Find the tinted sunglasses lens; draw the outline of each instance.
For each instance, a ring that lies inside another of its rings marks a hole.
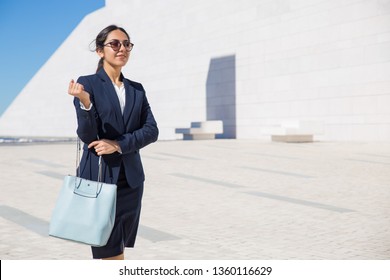
[[[121,44],[120,42],[115,40],[114,42],[113,40],[110,44],[113,50],[116,51],[120,49],[121,45]]]
[[[123,44],[126,49],[130,49],[131,47],[131,43],[128,41],[124,41]]]

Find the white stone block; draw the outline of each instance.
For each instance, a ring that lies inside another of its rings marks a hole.
[[[223,127],[223,122],[219,120],[214,120],[216,121],[207,121],[195,122],[191,122],[191,127],[189,128],[176,128],[175,133],[179,134],[183,134],[183,140],[198,140],[215,139],[215,135],[217,134],[221,134],[224,132]]]
[[[314,135],[324,134],[324,127],[322,121],[306,120],[285,120],[273,125],[264,127],[261,129],[261,133],[266,135],[277,136],[290,136],[288,137],[275,137],[274,139],[275,141],[296,142],[309,142],[310,138],[312,140]]]

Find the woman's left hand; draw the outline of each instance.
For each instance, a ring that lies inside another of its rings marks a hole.
[[[103,155],[107,154],[111,154],[115,152],[121,152],[119,144],[115,140],[101,139],[102,140],[98,140],[91,142],[88,146],[88,148],[94,148],[96,153],[100,156]]]

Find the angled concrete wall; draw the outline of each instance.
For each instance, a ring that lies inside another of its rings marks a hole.
[[[104,28],[105,24],[99,23],[99,18],[106,13],[101,9],[85,17],[78,27],[72,32],[59,48],[34,76],[0,118],[0,136],[9,136],[46,137],[74,137],[76,129],[75,111],[72,102],[72,98],[67,93],[67,89],[70,79],[76,79],[80,75],[95,72],[97,55],[90,51],[89,45],[94,38],[93,36],[86,36],[86,34],[94,34],[99,27]]]
[[[86,17],[52,57],[34,77],[0,119],[0,135],[61,136],[73,136],[75,129],[75,117],[70,98],[66,93],[69,78],[94,72],[97,60],[96,55],[88,51],[88,45],[102,28],[111,23],[122,25],[128,30],[135,44],[131,59],[123,72],[129,78],[143,83],[161,130],[160,139],[174,139],[182,137],[175,133],[175,128],[189,126],[190,122],[206,120],[210,115],[210,105],[232,107],[228,120],[237,138],[249,138],[270,139],[263,131],[286,121],[299,120],[318,121],[324,123],[324,133],[316,139],[330,141],[389,141],[390,135],[390,2],[385,0],[275,0],[211,1],[207,0],[191,1],[170,0],[162,1],[154,0],[140,1],[106,0],[106,7]],[[225,103],[208,103],[208,82],[210,65],[221,57],[234,57],[235,74],[234,90],[231,81],[220,82],[216,88],[229,88],[226,99],[214,97]]]

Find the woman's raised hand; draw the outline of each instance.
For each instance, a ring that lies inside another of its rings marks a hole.
[[[72,79],[69,84],[68,93],[68,94],[73,96],[79,99],[83,104],[85,108],[89,108],[90,106],[90,97],[89,93],[84,90],[84,86],[81,84],[76,82]]]

